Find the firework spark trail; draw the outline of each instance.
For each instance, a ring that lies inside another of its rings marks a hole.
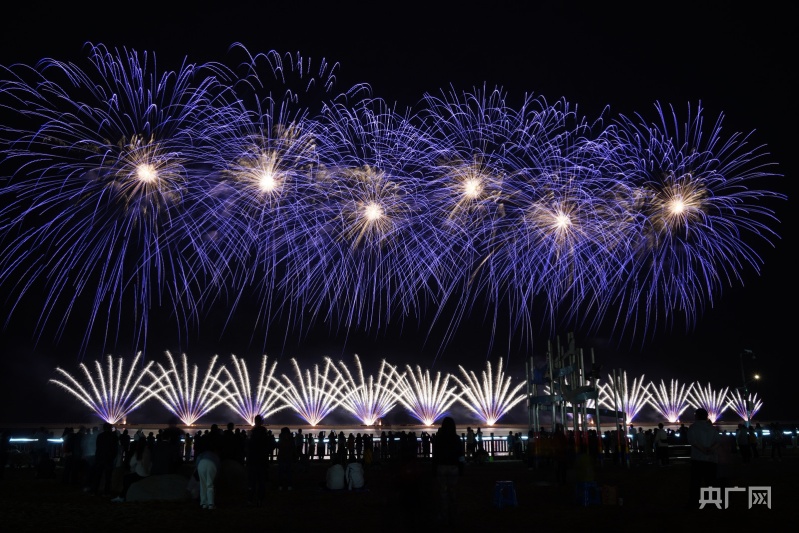
[[[704,408],[708,413],[708,417],[711,423],[715,423],[730,405],[727,399],[729,388],[714,390],[709,382],[706,387],[701,387],[698,383],[694,383],[688,394],[688,401],[693,408]]]
[[[274,52],[252,54],[239,43],[231,48],[239,66],[230,76],[233,80],[232,93],[236,95],[242,118],[224,132],[224,141],[215,155],[213,180],[208,191],[209,231],[231,267],[231,288],[235,298],[227,304],[232,317],[242,300],[250,302],[246,295],[257,293],[260,312],[247,314],[256,317],[255,327],[269,331],[270,322],[280,315],[302,316],[305,298],[302,288],[308,278],[308,249],[318,233],[312,224],[314,213],[324,201],[324,193],[316,186],[319,164],[317,131],[312,128],[313,119],[329,101],[340,96],[333,93],[338,65],[322,61],[317,65],[298,54],[281,54]],[[356,86],[343,94],[354,100],[365,88]]]
[[[672,379],[668,388],[662,379],[658,385],[651,381],[648,388],[652,391],[648,403],[670,423],[676,423],[679,419],[680,415],[689,407],[688,396],[689,392],[692,388],[692,384],[680,384],[678,380]]]
[[[311,426],[316,426],[339,405],[337,392],[342,385],[343,377],[339,374],[334,380],[328,379],[331,369],[335,370],[332,362],[328,357],[321,372],[318,365],[314,365],[313,375],[306,369],[304,376],[297,361],[292,359],[295,372],[296,380],[292,380],[289,376],[283,375],[282,394],[286,394],[283,400]]]
[[[357,417],[363,425],[371,426],[376,424],[378,420],[384,417],[396,406],[399,383],[393,378],[396,374],[396,369],[383,360],[380,365],[376,379],[374,375],[365,376],[358,354],[354,355],[357,372],[357,380],[352,374],[347,366],[342,360],[339,364],[340,370],[333,364],[332,367],[342,382],[337,389],[327,389],[332,392],[335,390],[335,398],[339,405]]]
[[[513,407],[525,399],[526,395],[522,390],[526,383],[522,381],[511,389],[511,377],[505,378],[502,368],[502,360],[500,359],[495,373],[490,362],[486,362],[486,370],[482,371],[482,380],[472,371],[467,372],[465,368],[459,365],[464,381],[455,376],[453,378],[461,388],[460,402],[476,415],[486,426],[492,426]]]
[[[145,388],[154,398],[158,400],[171,412],[179,418],[184,425],[191,426],[203,416],[221,404],[230,401],[229,383],[220,379],[225,369],[221,366],[214,370],[218,356],[212,357],[202,381],[198,383],[199,368],[196,364],[190,368],[186,354],[182,354],[182,363],[180,368],[170,352],[166,350],[166,355],[170,365],[166,367],[156,362],[157,372],[148,368],[148,372],[153,378],[153,383]]]
[[[325,237],[313,242],[302,262],[314,266],[305,284],[299,286],[315,318],[349,329],[381,330],[394,317],[401,319],[422,314],[419,292],[429,286],[430,272],[438,267],[430,253],[437,248],[424,241],[425,230],[429,225],[424,218],[428,213],[424,196],[417,192],[425,155],[419,145],[419,132],[411,123],[407,114],[401,114],[378,100],[368,100],[353,109],[340,105],[330,105],[316,126],[320,164],[324,170],[319,174],[316,188],[324,194],[324,202],[308,214],[314,216],[308,225],[314,228],[313,234]]]
[[[493,253],[492,240],[496,234],[495,225],[505,217],[505,203],[513,193],[503,188],[508,176],[520,171],[517,161],[507,158],[505,151],[513,136],[522,129],[516,121],[517,116],[506,103],[504,92],[498,88],[491,90],[484,87],[460,94],[453,89],[440,95],[425,94],[425,106],[420,115],[430,152],[434,154],[428,174],[433,177],[424,184],[424,194],[431,199],[430,241],[434,243],[442,268],[436,284],[442,288],[439,300],[444,303],[453,297],[456,310],[445,322],[445,340],[454,335],[462,318],[468,314],[475,301],[487,292],[494,297],[499,289],[492,286],[492,264],[487,262]],[[437,314],[432,323],[442,317]]]
[[[146,402],[152,395],[144,389],[137,392],[143,379],[147,375],[152,362],[149,362],[140,369],[137,368],[141,354],[139,352],[134,358],[126,375],[124,373],[124,359],[119,357],[115,366],[112,356],[107,357],[107,370],[104,371],[100,361],[95,361],[96,376],[93,376],[88,367],[84,363],[79,365],[86,378],[86,385],[81,384],[77,379],[60,367],[55,370],[64,377],[66,381],[51,379],[50,382],[59,386],[73,395],[94,412],[103,420],[111,424],[115,424],[123,420],[126,416]]]
[[[237,412],[248,425],[254,425],[255,416],[259,415],[265,420],[277,412],[289,407],[281,395],[282,387],[278,379],[273,376],[278,362],[273,362],[271,366],[267,365],[267,355],[262,356],[260,371],[257,382],[252,383],[245,359],[232,355],[233,366],[236,372],[235,376],[225,367],[224,372],[228,378],[224,381],[219,381],[220,386],[227,388],[227,392],[222,394],[226,404]]]
[[[427,426],[432,426],[435,422],[446,414],[448,410],[459,398],[457,386],[448,387],[451,375],[447,374],[442,377],[442,372],[437,372],[434,380],[428,368],[423,372],[419,364],[415,368],[415,372],[411,365],[406,365],[406,372],[402,374],[396,373],[394,379],[400,384],[397,391],[397,401],[406,408],[412,416]]]
[[[745,399],[739,390],[730,391],[727,397],[727,408],[732,408],[739,417],[745,422],[751,420],[762,407],[763,403],[762,400],[758,399],[756,394],[751,394]],[[746,401],[748,400],[749,404],[748,409]]]
[[[745,237],[751,237],[768,246],[778,237],[770,226],[774,221],[774,213],[762,200],[782,198],[780,194],[755,187],[758,180],[776,175],[764,147],[752,145],[751,135],[735,133],[727,137],[722,135],[723,114],[708,129],[700,103],[693,112],[689,106],[687,118],[682,126],[675,110],[655,104],[660,122],[648,125],[642,116],[620,117],[612,130],[619,158],[619,172],[626,177],[635,195],[629,199],[630,216],[639,227],[628,236],[636,239],[632,267],[613,291],[619,298],[619,321],[652,330],[650,322],[657,320],[660,325],[672,325],[676,315],[684,315],[688,325],[693,325],[707,303],[711,303],[724,287],[741,280],[741,270],[749,268],[758,273],[763,261]],[[636,323],[638,314],[643,314],[643,324]]]
[[[626,418],[628,423],[632,422],[644,406],[651,402],[652,394],[649,390],[651,384],[646,382],[644,375],[634,379],[629,383],[626,372],[617,375],[617,382],[614,382],[613,376],[609,374],[607,382],[599,386],[599,404],[606,408],[615,411],[620,410],[626,413]],[[618,396],[618,406],[616,403],[616,393]]]
[[[146,346],[148,328],[167,313],[181,338],[197,328],[205,311],[224,307],[232,315],[254,317],[254,330],[270,331],[279,319],[302,336],[317,324],[374,332],[411,319],[428,332],[441,323],[444,349],[466,317],[480,309],[491,323],[490,346],[507,318],[509,339],[519,334],[530,344],[536,329],[611,327],[615,334],[639,339],[684,320],[688,327],[728,287],[763,265],[757,249],[776,241],[774,203],[785,195],[761,187],[777,175],[763,145],[753,145],[752,134],[722,134],[722,116],[707,127],[702,106],[689,107],[684,122],[673,109],[656,104],[657,121],[651,124],[640,114],[587,120],[563,100],[553,104],[528,94],[513,108],[501,88],[424,95],[417,109],[390,107],[362,84],[336,94],[333,89],[338,64],[314,63],[298,54],[252,54],[239,44],[230,47],[235,69],[220,63],[189,64],[159,74],[153,54],[90,47],[86,66],[47,58],[35,66],[0,67],[0,109],[15,121],[0,121],[0,147],[5,173],[0,194],[0,285],[10,297],[8,320],[22,304],[42,293],[42,313],[34,327],[37,338],[53,325],[58,339],[75,319],[86,322],[83,346],[100,335],[105,343],[117,342],[131,323],[134,346]]]
[[[37,325],[39,336],[47,323],[56,320],[60,337],[78,300],[87,299],[92,303],[84,340],[85,347],[96,323],[107,319],[109,327],[122,310],[135,310],[134,336],[139,345],[146,339],[150,308],[168,301],[184,330],[196,316],[198,295],[209,289],[204,272],[214,266],[206,263],[204,249],[190,231],[193,197],[202,193],[194,187],[197,169],[210,145],[202,141],[219,121],[228,122],[233,119],[214,97],[220,86],[200,65],[184,64],[180,71],[158,73],[154,55],[110,51],[101,45],[90,48],[87,67],[49,59],[39,62],[35,69],[18,66],[12,81],[3,81],[0,92],[13,98],[23,124],[4,152],[20,167],[2,189],[3,199],[13,198],[9,212],[14,214],[4,229],[0,268],[0,283],[13,278],[18,300],[43,283],[45,309]]]

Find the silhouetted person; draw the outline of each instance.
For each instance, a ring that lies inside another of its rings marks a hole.
[[[465,463],[464,445],[457,433],[455,422],[452,417],[447,416],[443,420],[441,425],[436,434],[433,446],[433,462],[437,482],[439,499],[438,517],[439,521],[452,524],[455,515],[457,494],[456,493],[458,478],[462,474]]]
[[[95,466],[92,477],[93,481],[91,490],[95,494],[100,494],[100,485],[103,481],[103,494],[107,495],[110,493],[111,481],[115,463],[119,450],[119,442],[118,438],[114,432],[111,424],[106,422],[102,426],[102,431],[96,436]]]
[[[690,427],[688,434],[688,439],[691,446],[691,458],[689,506],[698,508],[702,487],[718,486],[717,481],[717,475],[719,456],[719,448],[721,444],[721,438],[718,432],[712,425],[708,419],[708,412],[702,408],[698,408],[695,412],[695,421]]]
[[[248,439],[248,446],[246,462],[249,486],[249,500],[250,504],[259,506],[263,505],[265,497],[268,474],[269,454],[269,439],[267,431],[263,424],[263,420],[261,416],[257,415],[254,420],[254,424]]]
[[[294,464],[298,459],[298,448],[288,427],[283,427],[278,437],[278,441],[277,445],[278,453],[277,459],[278,465],[278,490],[292,490],[293,472]]]
[[[742,458],[742,463],[750,463],[752,456],[752,450],[749,444],[749,432],[743,424],[739,424],[736,433],[736,443]]]
[[[118,497],[113,499],[114,502],[126,502],[127,493],[131,485],[150,476],[151,472],[152,461],[150,448],[147,444],[145,439],[140,439],[134,442],[129,459],[130,472],[124,475],[122,491]]]
[[[216,424],[213,424],[209,432],[203,435],[200,441],[199,453],[196,457],[197,466],[197,470],[200,486],[200,501],[202,509],[215,510],[215,481],[220,465],[221,433]]]

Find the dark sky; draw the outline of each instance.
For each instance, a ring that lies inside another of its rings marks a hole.
[[[593,348],[605,370],[623,369],[632,377],[676,379],[733,387],[741,385],[741,351],[751,349],[757,359],[746,358],[746,372],[759,371],[764,379],[753,389],[764,402],[761,418],[795,419],[796,399],[789,392],[793,383],[796,276],[792,259],[796,233],[792,178],[797,170],[793,152],[797,142],[795,47],[798,33],[790,4],[749,4],[747,11],[723,2],[675,3],[625,10],[595,3],[579,8],[517,6],[513,3],[493,2],[446,12],[429,9],[430,3],[365,4],[362,10],[327,7],[275,7],[273,2],[223,2],[213,11],[194,10],[191,3],[124,4],[83,2],[79,13],[66,3],[46,7],[4,6],[0,24],[0,64],[35,63],[39,58],[80,59],[85,42],[155,52],[161,69],[176,68],[185,57],[192,62],[226,59],[230,45],[239,41],[252,52],[276,50],[340,63],[338,89],[362,82],[370,84],[375,95],[404,106],[416,105],[422,95],[452,86],[461,91],[484,85],[504,87],[511,101],[530,91],[553,101],[563,97],[588,117],[597,117],[607,106],[609,115],[640,113],[655,120],[655,103],[673,104],[679,111],[701,101],[709,119],[725,113],[725,132],[755,132],[755,140],[766,145],[784,178],[771,182],[790,199],[779,205],[776,249],[757,248],[764,260],[762,272],[742,271],[744,286],[731,286],[709,306],[693,328],[664,329],[643,345],[613,338],[608,334],[575,332],[585,352]],[[70,409],[71,399],[46,384],[56,364],[76,368],[76,346],[44,339],[36,347],[26,329],[30,319],[24,315],[0,336],[2,365],[0,422],[25,418],[61,418],[57,409]],[[303,342],[266,348],[265,352],[287,361],[288,357],[318,354],[348,360],[353,351],[365,360],[433,366],[436,349],[422,344],[419,333],[405,329],[376,337],[354,333],[349,339],[316,337]],[[460,364],[479,371],[486,364],[487,328],[475,317],[434,365],[446,371]],[[261,347],[247,344],[247,332],[234,330],[224,338],[192,340],[186,352],[199,357],[261,355]],[[543,355],[548,337],[537,338],[531,352],[500,345],[497,353],[507,358],[510,373],[521,376],[526,357]],[[173,340],[161,349],[179,350]]]

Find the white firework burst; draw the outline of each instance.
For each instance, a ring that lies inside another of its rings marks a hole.
[[[372,375],[365,377],[360,360],[356,353],[355,358],[355,365],[357,369],[357,376],[356,380],[344,362],[340,362],[340,370],[333,366],[341,380],[341,385],[336,392],[336,399],[342,407],[353,414],[365,425],[373,425],[396,406],[399,383],[393,377],[396,373],[396,369],[383,360],[381,364],[376,378]]]
[[[525,399],[526,395],[521,390],[525,385],[524,380],[511,389],[511,377],[505,378],[502,368],[502,360],[500,359],[495,374],[489,361],[486,365],[486,369],[482,373],[481,379],[472,371],[468,372],[459,364],[459,368],[464,377],[464,382],[454,376],[452,377],[459,385],[462,390],[462,394],[459,398],[460,402],[476,415],[486,426],[492,426],[513,407]]]
[[[267,355],[263,356],[257,382],[252,383],[247,366],[246,361],[233,355],[232,359],[236,374],[235,378],[225,367],[224,371],[227,377],[228,394],[224,395],[226,404],[234,410],[245,420],[248,425],[254,425],[255,416],[260,415],[264,420],[275,413],[288,407],[281,396],[282,387],[274,374],[278,362],[274,362],[269,367],[267,363]]]
[[[336,393],[343,379],[341,375],[337,375],[336,379],[332,380],[328,377],[333,366],[332,362],[328,357],[321,372],[318,364],[314,366],[313,376],[307,368],[304,375],[295,359],[291,360],[295,370],[296,382],[284,374],[282,388],[288,406],[298,413],[309,425],[316,426],[331,412],[338,406]]]
[[[170,352],[166,351],[166,355],[169,361],[169,366],[165,367],[157,362],[158,372],[147,369],[154,379],[153,384],[147,387],[148,391],[187,426],[193,425],[203,416],[219,405],[227,401],[229,396],[226,384],[219,379],[225,368],[221,366],[214,370],[218,356],[213,356],[202,381],[198,384],[199,370],[196,364],[190,368],[186,354],[182,354],[182,364],[179,368]]]
[[[722,413],[726,410],[729,405],[727,400],[728,388],[716,390],[709,383],[704,388],[695,383],[688,395],[688,401],[693,408],[704,408],[708,413],[708,417],[711,423],[715,423],[720,418]]]
[[[55,379],[48,380],[59,386],[70,393],[92,410],[104,421],[112,424],[116,424],[144,403],[152,396],[145,390],[133,394],[139,387],[142,380],[147,374],[152,362],[147,363],[142,369],[138,369],[138,362],[142,353],[138,353],[134,358],[126,375],[124,369],[124,359],[120,357],[115,364],[112,356],[107,356],[107,366],[105,372],[99,360],[95,362],[96,376],[93,376],[88,367],[83,363],[79,365],[86,379],[86,386],[82,385],[77,379],[61,368],[56,368],[56,372],[62,375],[66,381]]]
[[[449,387],[450,375],[437,372],[434,380],[429,370],[423,371],[418,364],[414,370],[410,365],[406,365],[407,372],[403,375],[396,374],[399,389],[397,399],[413,416],[426,426],[431,426],[440,418],[445,415],[448,410],[459,398],[456,386]]]
[[[652,392],[648,403],[659,413],[668,420],[669,423],[676,423],[679,419],[680,415],[689,407],[688,399],[688,395],[692,385],[680,384],[677,380],[672,379],[668,388],[662,379],[657,387],[654,382],[651,382],[649,387]]]
[[[741,395],[740,391],[736,389],[735,391],[728,394],[727,408],[732,408],[743,421],[747,421],[752,419],[758,411],[762,408],[763,402],[757,398],[757,394],[750,394],[745,398]],[[749,404],[747,409],[747,399]]]
[[[633,379],[632,384],[629,383],[626,372],[622,372],[617,378],[615,383],[612,375],[608,375],[608,382],[600,386],[599,395],[599,402],[602,406],[612,410],[620,410],[626,413],[627,423],[632,422],[641,410],[651,399],[651,394],[649,391],[649,383],[645,383],[645,376]],[[619,405],[616,404],[616,394],[618,394],[618,399]]]

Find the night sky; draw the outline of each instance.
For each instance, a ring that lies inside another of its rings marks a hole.
[[[750,388],[765,402],[758,420],[796,419],[794,338],[796,290],[794,188],[797,111],[796,24],[789,3],[742,10],[721,2],[664,4],[624,11],[594,3],[579,9],[506,6],[504,2],[482,4],[475,10],[462,6],[450,12],[432,11],[427,4],[398,3],[393,10],[383,3],[345,12],[329,7],[263,7],[268,3],[226,2],[227,11],[199,12],[146,2],[90,5],[81,2],[82,12],[73,12],[68,4],[28,9],[27,4],[2,8],[0,64],[34,63],[43,56],[66,60],[83,58],[85,42],[156,53],[160,71],[179,67],[181,62],[225,61],[231,44],[240,42],[252,52],[281,51],[340,63],[337,89],[368,82],[374,94],[402,107],[416,105],[424,93],[498,86],[505,89],[510,103],[531,91],[553,102],[563,97],[587,117],[641,114],[655,121],[655,103],[671,104],[681,112],[701,101],[709,122],[723,112],[725,132],[753,132],[755,144],[766,144],[782,178],[769,180],[769,187],[789,197],[775,206],[780,223],[774,226],[781,238],[773,250],[759,243],[757,250],[764,262],[761,272],[741,270],[742,282],[729,287],[710,304],[694,326],[661,327],[645,340],[617,339],[610,330],[574,332],[586,355],[593,349],[605,372],[622,368],[631,377],[712,383],[716,388],[741,386],[741,352],[751,350],[755,354],[744,359],[746,373],[760,372],[764,379]],[[163,350],[184,351],[202,365],[212,354],[257,357],[264,353],[285,363],[281,368],[288,373],[290,356],[312,365],[326,355],[349,362],[353,352],[376,368],[383,357],[393,364],[416,364],[436,370],[455,371],[458,363],[479,372],[487,359],[505,358],[511,375],[521,376],[529,356],[541,359],[552,336],[540,334],[529,348],[500,332],[489,355],[489,331],[478,311],[467,321],[443,353],[438,353],[435,333],[425,344],[426,317],[418,329],[406,324],[380,333],[311,331],[306,338],[252,338],[246,324],[233,324],[224,336],[208,335],[204,327],[181,345],[170,329],[154,327],[147,355],[156,358]],[[33,301],[0,334],[0,422],[75,420],[86,410],[47,382],[57,364],[77,371],[79,345],[69,331],[61,341],[46,337],[35,343],[32,321],[40,310]],[[119,346],[89,349],[83,360],[88,362],[108,354],[129,355],[124,339]]]

